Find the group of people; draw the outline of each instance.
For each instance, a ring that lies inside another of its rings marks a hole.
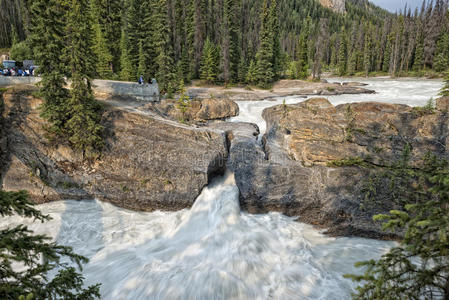
[[[33,67],[29,67],[28,69],[17,68],[15,67],[13,68],[8,68],[0,69],[0,74],[4,76],[34,76],[34,69]]]
[[[141,84],[145,84],[145,81],[143,75],[141,75],[138,80],[138,84],[143,85]],[[152,80],[147,83],[149,84],[156,84],[157,82],[155,78],[152,78],[154,79],[150,79]]]

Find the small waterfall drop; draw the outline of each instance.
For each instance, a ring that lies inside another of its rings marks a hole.
[[[216,179],[204,189],[191,209],[168,213],[164,212],[142,213],[127,211],[99,201],[67,201],[40,205],[40,209],[54,218],[51,222],[42,224],[27,222],[34,231],[54,236],[58,243],[74,247],[77,252],[90,258],[83,271],[87,284],[102,283],[101,292],[104,299],[195,299],[199,300],[250,299],[349,299],[354,287],[352,282],[343,278],[343,274],[354,272],[353,264],[357,261],[379,256],[387,251],[391,243],[365,239],[351,238],[327,238],[311,227],[277,213],[261,215],[250,215],[239,211],[239,191],[230,172],[224,176]],[[21,218],[13,217],[0,221],[0,227],[23,222]]]

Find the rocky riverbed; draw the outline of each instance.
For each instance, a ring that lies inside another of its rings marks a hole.
[[[39,116],[39,106],[43,101],[32,96],[32,89],[10,89],[4,94],[5,110],[3,114],[1,149],[1,183],[5,190],[28,189],[33,200],[38,203],[67,199],[100,199],[121,207],[140,211],[175,210],[191,207],[205,186],[216,176],[228,169],[233,172],[240,191],[240,207],[252,213],[281,212],[289,216],[300,216],[303,222],[329,229],[329,233],[336,235],[388,238],[372,220],[372,215],[393,209],[395,204],[379,201],[380,205],[363,206],[363,180],[371,176],[372,169],[357,165],[345,166],[337,163],[357,158],[377,168],[388,167],[400,157],[407,144],[411,149],[411,163],[417,166],[424,155],[429,151],[441,157],[447,157],[449,125],[446,115],[448,99],[438,99],[436,110],[431,112],[409,106],[377,103],[359,103],[334,106],[324,98],[310,99],[299,104],[274,106],[262,112],[268,127],[261,140],[258,126],[248,123],[229,123],[222,120],[238,114],[238,107],[232,100],[216,98],[194,100],[182,116],[174,99],[142,106],[108,102],[103,118],[107,133],[107,148],[98,161],[85,161],[68,147],[47,140],[44,129],[45,123]],[[177,123],[181,117],[189,121],[190,125]],[[359,86],[358,82],[338,86]]]
[[[188,94],[192,97],[202,99],[210,98],[211,97],[236,101],[258,101],[271,98],[292,96],[299,95],[305,96],[312,95],[320,95],[324,96],[350,94],[368,94],[375,93],[375,91],[362,87],[366,84],[355,82],[335,83],[330,83],[325,80],[318,82],[314,82],[298,80],[282,80],[273,85],[273,87],[269,90],[259,89],[255,87],[245,86],[247,87],[236,87],[208,86],[194,85],[188,88]]]

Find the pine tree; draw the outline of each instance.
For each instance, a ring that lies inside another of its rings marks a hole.
[[[104,34],[101,29],[100,24],[96,23],[94,26],[95,36],[93,50],[96,56],[96,73],[100,78],[107,79],[112,79],[113,73],[112,67],[113,65],[113,57],[109,50],[107,45],[108,41],[104,38]]]
[[[207,39],[204,46],[203,51],[202,65],[200,71],[201,75],[201,79],[209,83],[213,84],[217,82],[219,69],[219,52],[216,46],[208,39]]]
[[[141,1],[139,0],[126,0],[126,9],[124,13],[124,28],[125,34],[128,40],[126,51],[127,53],[127,59],[132,67],[132,74],[131,78],[134,82],[138,77],[137,70],[139,63],[139,47],[141,38],[141,34],[142,20],[143,19]],[[122,48],[121,50],[122,54],[126,50]],[[124,59],[123,57],[120,59]]]
[[[343,30],[341,35],[340,36],[340,43],[338,59],[338,72],[340,76],[342,76],[346,75],[347,71],[347,41],[345,35],[345,31]]]
[[[297,72],[297,76],[295,76],[299,79],[307,79],[308,77],[308,52],[306,38],[306,33],[301,33],[299,37],[297,49],[297,64],[296,68]]]
[[[445,97],[449,97],[449,70],[447,70],[445,74],[444,81],[444,85],[441,90],[440,93],[441,96]]]
[[[368,77],[369,73],[371,70],[371,56],[372,46],[370,34],[372,33],[368,30],[367,29],[365,34],[364,51],[364,56],[363,54],[364,63],[365,77]]]
[[[257,65],[257,81],[259,86],[266,87],[274,81],[275,75],[273,65],[274,57],[273,59],[274,47],[273,43],[274,39],[274,35],[273,28],[270,27],[271,23],[271,17],[270,10],[271,0],[264,0],[261,17],[261,28],[259,33],[260,45],[259,50],[256,55]]]
[[[178,84],[176,81],[176,67],[174,59],[173,47],[170,40],[170,32],[167,8],[167,0],[152,0],[154,5],[153,8],[153,22],[152,26],[153,32],[153,37],[152,41],[155,53],[155,64],[157,68],[156,74],[156,78],[158,81],[161,92],[169,95],[175,92]]]
[[[65,34],[64,27],[66,7],[62,5],[62,2],[54,0],[35,0],[32,5],[31,32],[30,41],[36,55],[36,61],[40,66],[39,70],[42,80],[40,83],[40,95],[45,101],[42,107],[42,116],[49,121],[50,125],[49,131],[60,136],[65,134],[64,130],[66,122],[69,118],[68,97],[68,91],[65,87],[66,83],[64,77],[67,70],[63,55],[65,44],[64,38]]]
[[[71,87],[69,103],[70,105],[70,118],[67,122],[66,127],[68,134],[68,138],[73,148],[82,152],[83,157],[91,156],[101,150],[104,146],[103,133],[103,127],[101,124],[101,107],[94,98],[91,87],[91,76],[93,67],[89,58],[94,57],[92,50],[92,20],[88,17],[90,12],[87,0],[70,0],[70,4],[66,31],[68,40],[67,51],[67,60],[69,64],[71,79]]]
[[[239,42],[238,21],[237,16],[238,10],[240,5],[238,0],[224,0],[223,7],[222,41],[222,48],[221,46],[222,53],[221,58],[222,60],[223,76],[225,83],[236,80],[238,76],[239,58]]]
[[[355,74],[357,66],[357,51],[352,51],[350,55],[349,54],[349,58],[347,66],[347,74],[351,76]]]
[[[279,13],[278,0],[271,0],[270,11],[270,17],[269,26],[268,30],[272,31],[273,45],[272,64],[274,76],[274,80],[278,80],[283,68],[283,55],[280,42],[280,34]]]
[[[424,63],[424,43],[422,38],[419,38],[418,43],[416,49],[414,63],[413,68],[415,71],[419,71],[423,69]]]
[[[251,60],[246,77],[246,82],[254,84],[257,83],[258,78],[257,75],[257,62],[256,64],[255,60]]]
[[[428,156],[425,160],[425,165],[418,171],[410,166],[400,166],[397,175],[411,177],[417,180],[410,185],[405,187],[411,198],[410,203],[400,210],[392,210],[389,215],[378,215],[373,219],[384,222],[383,226],[385,230],[404,232],[404,237],[398,246],[394,247],[378,261],[373,260],[357,263],[357,267],[364,267],[364,275],[346,275],[354,280],[362,283],[352,299],[449,299],[448,285],[449,281],[449,222],[448,214],[449,198],[449,165],[447,161],[441,160]]]
[[[75,264],[81,270],[82,264],[88,262],[88,259],[73,252],[72,248],[63,246],[50,242],[51,238],[43,235],[36,235],[24,225],[21,225],[0,230],[0,251],[1,255],[0,262],[1,275],[0,294],[1,299],[51,299],[83,299],[88,300],[100,298],[99,285],[94,285],[86,288],[82,285],[84,279],[77,269],[62,261],[68,259]],[[26,218],[32,218],[36,221],[44,222],[50,220],[50,217],[36,210],[28,200],[28,195],[25,191],[15,192],[6,192],[0,189],[0,217],[16,215]],[[28,266],[22,271],[18,271],[14,264]]]
[[[238,68],[238,82],[243,83],[247,82],[246,81],[246,77],[248,72],[248,67],[244,57],[242,55],[240,61]]]
[[[98,48],[105,52],[103,54],[97,53],[97,55],[103,55],[109,59],[109,68],[111,69],[111,73],[117,74],[120,70],[120,57],[121,53],[120,48],[120,43],[122,19],[122,0],[91,0],[93,17],[100,33],[97,32],[97,37],[95,41],[95,48]],[[97,38],[100,34],[101,39]]]
[[[438,72],[442,72],[449,68],[449,10],[446,15],[445,22],[442,27],[443,27],[440,34],[436,47],[436,51],[433,64],[434,69]]]
[[[385,49],[382,66],[382,71],[384,72],[388,72],[389,70],[390,63],[391,57],[391,39],[389,35],[387,38],[387,43]]]
[[[120,60],[121,70],[120,77],[122,80],[129,81],[135,81],[137,80],[135,72],[133,69],[132,61],[131,60],[129,50],[129,40],[127,34],[127,33],[123,28],[122,32],[120,45],[121,49],[121,58],[120,56],[121,62]]]

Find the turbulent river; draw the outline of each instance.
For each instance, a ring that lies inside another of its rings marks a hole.
[[[312,227],[277,213],[262,215],[250,215],[240,211],[238,200],[238,189],[235,184],[233,175],[229,173],[215,181],[203,190],[191,209],[168,213],[164,212],[144,213],[132,212],[98,201],[67,201],[40,205],[39,209],[53,217],[52,221],[42,224],[25,220],[34,231],[53,236],[58,243],[71,246],[79,253],[91,258],[83,271],[87,284],[102,283],[101,290],[104,299],[338,299],[348,299],[355,286],[351,281],[343,278],[343,274],[358,272],[352,265],[357,261],[380,257],[393,243],[359,238],[329,238]],[[436,97],[442,81],[426,80],[395,80],[379,79],[369,80],[357,79],[368,84],[367,88],[377,90],[377,95],[348,95],[327,97],[334,104],[363,101],[377,101],[418,105],[424,105],[430,97]],[[230,121],[244,121],[258,123],[262,132],[266,129],[261,113],[264,108],[284,102],[283,98],[266,101],[252,102],[240,102],[240,115]],[[0,227],[17,224],[23,220],[13,217],[0,220]],[[287,97],[285,103],[295,103],[305,100],[300,97]],[[331,82],[345,80],[334,78]]]

